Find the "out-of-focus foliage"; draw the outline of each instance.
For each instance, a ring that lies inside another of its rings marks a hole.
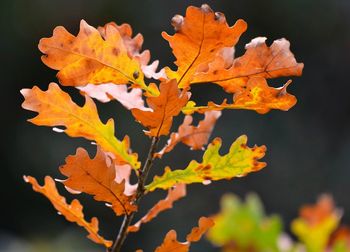
[[[292,252],[350,252],[350,228],[346,226],[339,226],[342,214],[340,210],[335,207],[332,197],[329,195],[322,195],[314,205],[308,205],[302,206],[298,217],[291,222],[291,230],[295,235],[299,239],[295,241],[283,231],[283,225],[280,217],[276,215],[266,216],[264,210],[263,206],[258,196],[254,194],[247,195],[245,202],[241,201],[235,194],[228,194],[223,196],[221,203],[221,208],[220,212],[212,217],[216,225],[210,229],[207,234],[207,239],[216,246],[221,247],[223,252],[271,252],[275,251]]]
[[[278,215],[266,216],[261,202],[257,195],[253,194],[248,194],[244,203],[236,196],[232,194],[228,194],[223,196],[221,203],[221,211],[213,217],[215,223],[214,227],[210,229],[207,236],[210,241],[217,246],[223,247],[223,251],[238,251],[278,251],[278,239],[282,231],[282,222]]]

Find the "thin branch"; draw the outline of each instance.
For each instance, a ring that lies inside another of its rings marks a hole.
[[[149,149],[148,155],[143,167],[140,172],[138,178],[138,188],[137,186],[135,205],[138,206],[139,201],[145,193],[145,184],[150,170],[153,164],[154,159],[154,155],[156,151],[157,146],[159,139],[159,137],[152,137],[151,144],[150,148]],[[115,241],[112,246],[108,251],[111,252],[120,252],[123,244],[127,236],[128,232],[127,230],[131,223],[135,215],[135,211],[129,215],[126,214],[124,218],[117,237],[116,237]]]

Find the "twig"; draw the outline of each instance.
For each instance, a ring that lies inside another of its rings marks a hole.
[[[138,185],[136,193],[135,205],[138,206],[139,201],[145,193],[145,184],[150,170],[153,164],[154,159],[154,155],[156,151],[157,146],[159,139],[159,137],[152,137],[151,144],[150,148],[149,149],[148,155],[143,167],[140,172],[138,178]],[[120,252],[123,244],[127,236],[128,232],[128,228],[130,225],[133,218],[134,218],[135,212],[134,212],[129,215],[125,215],[117,237],[116,238],[109,252]]]

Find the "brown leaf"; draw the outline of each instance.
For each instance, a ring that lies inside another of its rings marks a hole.
[[[164,211],[173,207],[173,203],[178,200],[186,196],[186,185],[184,184],[178,184],[168,190],[168,194],[166,198],[162,200],[161,200],[150,209],[146,215],[133,225],[129,227],[128,231],[131,232],[137,232],[142,224],[149,222],[153,219],[160,213]]]
[[[210,228],[214,225],[214,222],[209,218],[205,217],[201,217],[199,221],[199,227],[197,227],[193,228],[191,232],[187,235],[186,242],[180,243],[182,242],[177,241],[177,235],[175,230],[172,230],[168,232],[163,242],[155,251],[156,252],[188,252],[191,244],[191,242],[195,242],[199,241],[203,234]]]
[[[105,202],[111,205],[111,207],[116,214],[116,215],[129,214],[137,210],[137,207],[133,203],[136,195],[128,196],[124,194],[125,186],[125,181],[118,183],[115,181],[116,177],[116,173],[114,163],[98,147],[95,159],[90,159],[89,154],[82,148],[78,148],[76,154],[67,157],[65,165],[60,167],[60,172],[68,178],[62,181],[65,186],[75,191],[82,192],[93,195],[95,200]]]
[[[263,77],[251,77],[248,81],[245,89],[236,93],[233,97],[233,103],[231,104],[224,100],[221,104],[217,104],[210,102],[205,106],[194,106],[197,105],[193,102],[189,102],[183,109],[183,113],[190,114],[195,112],[204,113],[207,111],[215,110],[219,111],[225,109],[241,109],[254,110],[260,114],[264,114],[268,112],[272,109],[277,109],[287,111],[296,104],[297,101],[295,97],[287,92],[287,88],[291,81],[288,81],[283,87],[277,88],[269,87],[266,81]]]
[[[297,62],[293,54],[290,50],[290,42],[284,39],[275,40],[269,48],[265,42],[266,38],[262,37],[259,37],[252,40],[246,47],[247,50],[244,55],[236,59],[232,62],[227,63],[226,61],[222,56],[218,56],[213,62],[209,64],[209,68],[205,71],[199,72],[194,77],[193,83],[209,82],[216,83],[224,88],[226,92],[234,93],[243,89],[247,84],[250,78],[258,76],[267,79],[288,76],[299,76],[302,74],[303,64]],[[228,69],[225,65],[232,63]]]
[[[96,243],[101,244],[108,248],[112,246],[112,241],[106,240],[98,234],[99,229],[98,226],[98,219],[95,217],[92,218],[90,223],[84,219],[84,215],[82,211],[83,207],[77,199],[75,199],[69,204],[67,204],[66,199],[58,193],[54,180],[48,176],[45,177],[45,184],[42,186],[39,185],[34,177],[28,176],[24,176],[24,180],[28,183],[32,184],[33,190],[42,194],[48,198],[51,202],[59,214],[63,215],[68,221],[77,223],[79,226],[84,227],[89,234],[87,237]]]
[[[212,131],[218,118],[222,115],[220,111],[207,111],[203,120],[198,123],[198,126],[193,126],[192,123],[193,119],[191,115],[186,115],[183,122],[179,127],[177,132],[171,133],[170,137],[166,145],[162,150],[155,154],[156,156],[160,158],[166,153],[170,152],[177,144],[181,142],[192,148],[192,150],[196,150],[203,149],[203,146],[207,144]]]
[[[160,95],[157,97],[148,97],[147,102],[148,106],[154,111],[144,111],[136,108],[131,110],[133,115],[138,122],[139,122],[150,130],[146,132],[146,135],[153,136],[157,137],[163,135],[168,135],[170,129],[172,125],[173,117],[178,115],[187,102],[190,96],[188,92],[182,91],[182,92],[178,89],[176,80],[172,80],[168,81],[163,81],[160,85]]]
[[[233,47],[238,41],[240,36],[247,29],[247,24],[242,20],[238,20],[232,27],[228,26],[224,14],[217,12],[213,12],[208,5],[204,4],[199,8],[192,6],[187,8],[185,18],[179,15],[173,16],[172,23],[176,32],[172,37],[163,31],[162,37],[168,41],[177,59],[175,63],[178,67],[176,72],[172,71],[167,67],[165,71],[169,79],[176,78],[178,82],[179,87],[184,88],[188,87],[191,83],[193,76],[199,68],[202,68],[212,61],[221,50],[226,47]]]

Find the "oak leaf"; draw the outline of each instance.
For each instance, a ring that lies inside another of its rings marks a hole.
[[[132,88],[129,92],[127,85],[115,85],[111,83],[104,84],[96,85],[90,84],[81,87],[77,87],[81,92],[104,103],[108,102],[112,100],[116,100],[122,104],[126,108],[129,110],[135,108],[142,110],[151,110],[144,106],[144,102],[142,98],[142,90],[138,88]]]
[[[250,78],[258,76],[267,79],[288,76],[299,76],[302,74],[303,64],[297,62],[293,54],[290,50],[290,42],[284,39],[275,40],[269,48],[265,43],[266,37],[259,37],[254,39],[248,44],[246,46],[246,51],[244,55],[233,60],[233,62],[227,62],[222,56],[218,56],[215,60],[208,65],[207,71],[197,72],[193,80],[193,83],[209,82],[215,83],[223,87],[227,92],[234,93],[241,90],[246,86]],[[232,64],[228,69],[224,66],[228,64]]]
[[[164,69],[169,79],[176,78],[178,82],[179,87],[184,88],[188,87],[191,83],[193,77],[197,70],[213,61],[218,53],[225,47],[233,47],[238,41],[240,36],[247,29],[247,24],[242,20],[238,20],[232,27],[228,26],[224,15],[218,12],[214,13],[208,5],[204,4],[199,8],[192,6],[188,7],[185,18],[179,15],[173,16],[172,23],[176,32],[172,37],[163,31],[162,37],[168,41],[176,58],[176,62],[177,68],[176,72],[172,71],[168,68]]]
[[[233,99],[233,103],[227,103],[227,100],[225,100],[220,104],[216,104],[213,102],[208,102],[207,106],[197,106],[194,102],[190,101],[182,110],[185,114],[190,114],[195,112],[204,113],[207,111],[229,109],[240,109],[253,110],[261,114],[264,114],[268,112],[272,109],[277,109],[287,111],[296,104],[297,100],[295,96],[292,95],[287,92],[287,88],[292,81],[288,81],[283,87],[277,88],[269,87],[265,79],[261,77],[253,77],[248,80],[246,87],[234,94]]]
[[[341,211],[335,207],[332,197],[329,195],[322,195],[318,200],[315,205],[307,205],[301,208],[299,213],[299,217],[292,221],[291,225],[291,229],[294,234],[304,243],[308,251],[324,251],[326,248],[331,235],[336,229],[340,221],[341,215]]]
[[[139,60],[133,57],[128,51],[129,49],[117,27],[111,24],[107,24],[104,29],[103,37],[99,31],[82,20],[80,24],[80,30],[77,36],[72,35],[64,27],[59,26],[54,29],[52,37],[40,39],[39,48],[43,54],[42,61],[49,67],[59,71],[57,77],[62,85],[71,86],[80,86],[90,84],[100,84],[110,82],[117,84],[126,84],[130,83],[137,87],[142,88],[153,94],[153,89],[148,88],[144,81],[144,77]]]
[[[156,252],[176,252],[188,252],[191,244],[192,242],[196,242],[200,240],[203,234],[215,224],[211,218],[203,217],[199,218],[199,223],[198,227],[194,227],[191,231],[187,236],[186,238],[186,242],[179,242],[177,239],[177,234],[175,230],[172,230],[168,232],[163,242],[155,251]]]
[[[161,200],[150,209],[146,215],[133,225],[128,227],[128,231],[131,232],[137,232],[142,224],[149,222],[153,219],[160,213],[164,211],[173,207],[173,203],[178,200],[186,196],[186,185],[184,184],[178,184],[168,190],[168,194],[166,198],[162,200]]]
[[[57,84],[51,83],[47,91],[43,91],[35,85],[32,89],[22,89],[21,92],[25,99],[22,105],[23,108],[32,111],[38,112],[37,116],[28,120],[36,125],[45,126],[65,126],[64,132],[71,137],[82,137],[94,141],[106,151],[112,153],[117,163],[120,164],[128,163],[135,168],[141,167],[137,159],[137,154],[129,153],[129,140],[126,136],[121,142],[114,136],[114,123],[113,119],[109,119],[106,124],[101,123],[96,106],[91,97],[85,96],[86,101],[84,106],[81,107],[74,103],[68,94],[61,90]]]
[[[135,199],[135,195],[128,196],[124,194],[125,188],[125,182],[124,180],[119,183],[115,182],[116,176],[116,170],[113,161],[99,148],[97,148],[96,156],[92,159],[90,159],[89,154],[82,148],[78,148],[75,155],[71,155],[66,158],[66,163],[59,168],[60,172],[67,177],[67,178],[61,182],[68,188],[78,192],[83,192],[94,196],[94,200],[101,201],[108,203],[114,211],[116,215],[129,214],[137,210],[137,207],[132,203]]]
[[[54,180],[48,176],[45,177],[45,182],[43,186],[40,186],[35,178],[30,176],[24,176],[24,180],[28,183],[32,184],[33,190],[42,194],[48,198],[51,202],[59,214],[63,215],[68,221],[77,223],[80,226],[86,229],[89,234],[87,237],[96,243],[101,244],[108,248],[112,246],[112,241],[106,240],[98,234],[99,229],[98,226],[98,219],[95,217],[92,218],[90,222],[89,222],[84,219],[84,215],[82,211],[83,207],[77,199],[75,199],[69,204],[67,204],[66,199],[58,193]]]
[[[165,167],[165,173],[161,176],[155,176],[151,183],[145,187],[149,191],[153,191],[158,188],[167,189],[178,183],[190,184],[193,183],[206,183],[212,181],[244,176],[251,172],[254,172],[260,170],[266,166],[265,162],[257,161],[265,156],[266,146],[255,146],[252,148],[247,147],[247,137],[243,135],[233,142],[228,153],[222,156],[218,153],[221,147],[221,138],[215,138],[204,153],[202,162],[199,163],[193,159],[185,169],[171,171],[169,167]]]
[[[131,175],[133,171],[135,171],[129,164],[126,164],[122,165],[115,165],[115,169],[116,173],[115,181],[118,183],[122,183],[123,182],[125,186],[124,193],[126,195],[130,196],[136,193],[137,187],[138,187],[137,183],[133,184],[132,185],[130,181],[131,179]]]
[[[178,115],[187,102],[189,98],[190,94],[184,90],[180,91],[178,87],[175,79],[161,82],[160,87],[160,95],[157,97],[148,97],[146,100],[149,107],[153,111],[144,111],[136,108],[131,110],[133,115],[138,122],[139,122],[150,130],[146,132],[146,135],[153,136],[157,137],[163,135],[168,135],[170,129],[172,125],[173,117]]]
[[[166,153],[170,152],[177,144],[181,142],[189,146],[192,150],[196,150],[203,149],[203,146],[207,144],[212,131],[213,131],[215,124],[217,120],[221,115],[221,111],[207,111],[203,120],[199,121],[198,126],[193,126],[192,123],[193,119],[191,115],[186,115],[183,122],[179,127],[177,132],[171,133],[170,137],[165,147],[160,151],[155,155],[160,158]]]

